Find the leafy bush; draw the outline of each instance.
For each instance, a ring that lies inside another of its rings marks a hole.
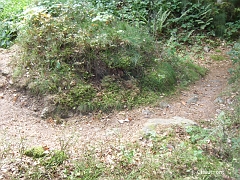
[[[123,69],[127,70],[131,74],[141,71],[142,66],[148,65],[151,60],[148,56],[149,51],[154,51],[152,43],[152,38],[146,33],[128,25],[127,23],[115,21],[111,15],[104,13],[100,13],[94,12],[92,8],[87,8],[82,4],[77,4],[76,6],[68,4],[63,7],[59,17],[54,17],[46,12],[49,10],[47,9],[31,17],[29,23],[30,26],[26,28],[21,38],[25,40],[23,47],[32,52],[35,46],[34,52],[36,56],[29,61],[34,61],[41,53],[41,59],[39,63],[48,70],[59,69],[70,65],[81,75],[86,78],[84,74],[88,73],[90,77],[100,78],[107,74],[111,71],[115,71]],[[34,63],[29,62],[28,66],[31,70],[31,67]],[[89,13],[93,17],[88,17]],[[86,68],[87,72],[81,72],[85,70]]]
[[[90,0],[94,4],[102,9],[115,15],[119,19],[129,22],[137,26],[147,26],[152,34],[158,39],[164,36],[171,34],[173,29],[180,29],[179,34],[183,31],[202,31],[207,29],[211,31],[211,24],[213,20],[212,14],[213,14],[211,5],[204,2],[197,3],[189,1],[185,1],[175,0],[170,2],[165,0],[161,1],[143,1],[137,0],[115,1],[104,0],[98,1]]]
[[[24,26],[22,27],[17,40],[23,49],[22,57],[18,68],[21,72],[20,76],[26,79],[26,88],[37,94],[47,94],[52,93],[57,94],[55,102],[59,107],[61,112],[71,109],[82,112],[86,112],[98,109],[106,110],[119,109],[126,107],[130,108],[138,104],[153,102],[162,91],[172,90],[179,80],[185,80],[189,82],[197,79],[201,73],[191,62],[182,62],[176,54],[169,56],[159,56],[161,49],[155,42],[154,39],[144,26],[140,27],[135,26],[126,21],[122,21],[110,12],[105,12],[93,6],[90,2],[82,1],[81,3],[72,1],[56,1],[42,1],[35,7],[27,9],[24,13],[25,18],[23,22]]]
[[[232,78],[233,83],[234,81],[239,82],[240,72],[239,74],[240,70],[240,43],[238,42],[236,43],[235,44],[232,49],[229,53],[232,60],[234,64],[234,67],[236,68],[232,69],[231,68]]]
[[[230,22],[226,23],[226,29],[225,27],[224,37],[227,39],[232,40],[230,39],[235,40],[240,37],[240,20],[234,22]]]
[[[5,48],[9,47],[12,43],[12,41],[16,38],[17,34],[17,33],[16,29],[12,28],[13,25],[11,21],[5,21],[7,22],[2,22],[0,25],[0,47]]]
[[[21,13],[26,7],[28,5],[33,1],[31,0],[17,0],[19,1],[13,0],[6,1],[4,0],[0,0],[0,22],[1,20],[0,29],[0,47],[6,48],[10,46],[15,39],[16,39],[18,31],[18,25],[17,23],[21,21],[23,18],[21,14]]]
[[[94,81],[99,82],[107,76],[112,77],[122,84],[124,84],[121,79],[129,80],[131,78],[141,78],[144,73],[144,69],[154,64],[155,51],[153,38],[143,29],[139,29],[128,24],[117,20],[110,14],[100,12],[93,8],[90,4],[85,2],[72,4],[70,3],[48,5],[47,7],[40,7],[26,10],[26,24],[21,30],[18,40],[24,50],[21,64],[22,72],[22,76],[28,77],[27,88],[36,93],[44,94],[45,93],[59,93],[61,99],[58,102],[71,108],[75,108],[84,111],[98,107],[112,107],[116,102],[116,95],[122,104],[121,96],[117,95],[119,91],[111,95],[103,96],[103,101],[98,102],[94,102],[93,98],[96,93],[96,87],[85,84]],[[103,86],[102,89],[107,88],[112,88]],[[125,87],[120,85],[120,89]],[[58,9],[54,9],[57,5]]]

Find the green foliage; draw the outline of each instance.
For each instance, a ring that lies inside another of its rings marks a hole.
[[[86,112],[90,110],[94,110],[92,106],[93,106],[91,102],[95,96],[96,94],[95,89],[89,85],[87,85],[83,83],[78,83],[75,87],[71,88],[69,92],[67,94],[63,93],[59,98],[59,103],[63,108],[63,110],[65,106],[65,111],[69,109],[68,108],[80,110],[78,111],[82,112]]]
[[[56,176],[57,172],[57,169],[62,166],[64,162],[68,159],[68,155],[62,150],[58,150],[50,151],[49,149],[45,149],[42,147],[35,147],[25,151],[25,155],[33,158],[34,166],[31,166],[27,165],[26,167],[22,167],[20,170],[24,173],[24,177],[28,179],[51,179],[51,178]]]
[[[104,172],[104,167],[105,165],[94,158],[94,156],[93,152],[89,151],[90,152],[85,152],[83,158],[78,162],[76,162],[73,173],[72,172],[72,177],[74,177],[80,179],[86,180],[91,179],[96,179],[101,176]]]
[[[22,76],[28,77],[27,86],[32,92],[41,94],[48,93],[58,93],[58,99],[56,101],[64,110],[70,108],[82,112],[98,109],[102,109],[107,110],[115,108],[119,109],[125,106],[130,107],[139,102],[136,98],[140,91],[138,87],[137,79],[142,78],[146,68],[152,67],[155,63],[155,50],[153,38],[142,28],[140,29],[132,26],[125,22],[115,20],[111,14],[103,13],[96,10],[89,4],[84,2],[75,4],[70,2],[63,4],[47,4],[46,7],[37,7],[32,9],[28,9],[25,13],[26,19],[25,25],[21,30],[18,40],[23,48],[24,51],[20,65],[22,72]],[[97,91],[96,87],[86,84],[92,81],[102,81],[102,89],[99,93],[101,99],[95,97]],[[173,86],[169,81],[164,88]],[[127,89],[127,81],[131,84],[131,88]],[[110,80],[110,86],[105,85]],[[167,74],[167,69],[162,71]],[[108,81],[106,77],[111,77]],[[130,82],[132,78],[135,82]]]
[[[208,140],[212,132],[212,129],[201,128],[197,126],[190,126],[186,128],[186,132],[189,133],[190,137],[191,135],[190,139],[192,143],[197,143],[199,141],[203,141],[201,142]]]
[[[230,22],[226,23],[226,27],[225,29],[224,36],[226,39],[235,40],[239,38],[240,34],[240,20],[234,22]]]
[[[9,20],[12,19],[16,18],[16,16],[17,14],[22,12],[32,1],[33,0],[10,0],[6,1],[4,0],[0,0],[0,5],[1,3],[0,8],[0,20],[9,19]]]
[[[94,0],[85,0],[90,3],[83,2],[86,6],[93,5],[92,8],[96,7],[98,10],[94,12],[98,14],[96,21],[99,18],[110,18],[113,17],[121,21],[124,21],[136,27],[144,27],[158,40],[174,34],[182,38],[184,43],[189,41],[191,36],[193,36],[199,33],[207,33],[211,35],[223,36],[229,38],[233,38],[237,36],[239,13],[239,6],[235,1],[216,4],[215,2],[206,0],[202,1],[187,1],[175,0],[170,2],[165,0],[161,1],[154,0],[150,1],[131,0],[117,1],[102,0],[98,1]],[[7,2],[5,1],[2,2],[0,17],[3,23],[0,26],[0,39],[1,47],[9,47],[12,41],[17,37],[19,29],[21,26],[19,23],[16,27],[15,23],[23,20],[30,16],[27,12],[22,13],[32,1],[30,0],[24,0],[18,1],[12,0]],[[77,17],[77,13],[83,14],[87,11],[78,12],[81,5],[75,1],[65,0],[52,0],[48,1],[38,1],[34,3],[39,7],[32,10],[32,12],[37,12],[44,11],[54,17],[59,17],[68,14],[68,16],[71,14],[74,21],[81,22],[92,18],[86,17],[84,18],[80,15],[83,19]],[[72,24],[65,24],[70,26]],[[104,41],[108,39],[103,38]]]
[[[49,157],[47,158],[45,158],[41,160],[41,164],[47,169],[55,168],[56,167],[62,165],[64,161],[68,159],[68,155],[63,151],[54,151],[52,152],[51,152]]]
[[[174,84],[176,84],[176,75],[173,68],[172,67],[169,63],[161,63],[157,65],[156,68],[152,68],[148,70],[147,69],[146,75],[142,78],[141,83],[141,84],[144,88],[148,88],[154,91],[158,91],[160,92],[165,91],[169,89],[169,87],[173,87]]]
[[[201,67],[193,63],[189,57],[185,56],[181,56],[176,53],[176,49],[175,47],[171,47],[169,48],[164,51],[163,56],[164,61],[170,63],[174,71],[176,80],[180,85],[185,86],[199,79],[200,77],[205,75],[207,71],[207,69],[203,67]]]
[[[136,28],[132,27],[126,23],[120,22],[116,22],[111,15],[94,12],[91,8],[83,7],[84,4],[76,6],[69,4],[62,10],[62,14],[55,18],[43,11],[31,17],[29,23],[30,26],[25,29],[21,35],[20,39],[24,39],[23,47],[32,51],[32,47],[37,47],[34,50],[35,56],[28,61],[33,61],[40,53],[42,58],[41,63],[42,66],[49,70],[57,69],[61,70],[61,67],[65,65],[75,66],[75,70],[82,76],[88,78],[83,75],[89,74],[89,77],[93,76],[99,78],[109,73],[118,69],[124,69],[130,71],[129,73],[140,71],[142,66],[152,60],[147,57],[149,51],[153,48],[151,44],[152,40],[150,36],[142,30],[141,32]],[[77,17],[73,14],[65,14],[65,11],[74,11],[75,13],[79,12]],[[93,17],[88,17],[89,13]],[[81,22],[77,25],[74,23]],[[35,63],[29,62],[30,65]],[[86,70],[88,72],[80,72]]]
[[[153,102],[161,92],[166,91],[173,90],[175,85],[180,81],[184,85],[196,80],[201,76],[205,74],[205,70],[195,65],[187,58],[181,58],[175,53],[162,56],[160,51],[168,51],[168,49],[163,47],[158,49],[154,38],[148,31],[146,25],[138,26],[129,20],[122,21],[115,13],[118,12],[105,11],[104,6],[100,5],[100,1],[96,4],[97,8],[90,3],[85,1],[80,2],[70,1],[40,1],[37,5],[24,11],[24,18],[23,24],[17,40],[23,49],[22,57],[17,68],[21,72],[19,77],[26,79],[26,88],[32,92],[40,95],[52,93],[56,95],[54,101],[58,107],[56,111],[61,112],[66,112],[72,110],[83,113],[96,110],[101,110],[108,111],[115,109],[130,108],[140,104]],[[169,25],[167,20],[171,13],[163,6],[157,13],[153,28],[157,33],[163,33],[165,27]],[[130,7],[130,1],[123,6],[134,8],[138,7],[137,1]],[[139,1],[142,9],[146,8],[146,2]],[[151,8],[156,8],[152,3]]]
[[[0,22],[1,20],[0,29],[0,47],[4,48],[8,48],[16,38],[17,36],[19,26],[18,24],[23,18],[21,14],[21,12],[33,1],[31,0],[17,0],[19,1],[13,0],[6,1],[4,0],[0,0]]]
[[[0,47],[5,48],[9,47],[12,43],[12,42],[16,37],[16,30],[12,28],[11,28],[13,24],[12,23],[11,21],[7,21],[5,22],[3,21],[0,25]]]
[[[206,29],[210,30],[213,19],[212,14],[211,5],[204,2],[198,3],[194,3],[189,1],[185,1],[175,0],[170,2],[165,0],[161,1],[154,0],[152,1],[127,0],[125,1],[115,1],[103,0],[99,1],[89,0],[95,5],[104,11],[110,12],[115,15],[118,19],[126,21],[135,25],[136,26],[147,26],[152,34],[158,39],[163,35],[167,34],[171,34],[172,29],[180,29],[179,34],[183,31],[189,31],[194,30],[201,31]]]
[[[238,42],[236,43],[235,44],[232,49],[229,53],[230,56],[233,62],[235,68],[231,69],[231,71],[230,72],[232,73],[232,77],[231,79],[233,83],[234,81],[239,82],[240,75],[239,71],[240,73],[240,43]]]
[[[27,156],[35,158],[42,158],[41,160],[41,164],[47,168],[52,168],[52,167],[61,165],[67,158],[67,156],[65,152],[61,151],[55,151],[50,153],[50,154],[45,151],[43,147],[34,147],[34,148],[27,150],[26,150],[24,154]]]

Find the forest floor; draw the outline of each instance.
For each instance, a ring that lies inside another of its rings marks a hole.
[[[231,61],[226,54],[230,50],[226,47],[218,47],[224,59],[220,61],[212,60],[211,57],[216,52],[213,50],[206,52],[204,58],[199,63],[207,67],[209,71],[206,76],[188,87],[175,92],[175,94],[165,97],[159,97],[160,100],[158,105],[136,108],[132,110],[126,110],[115,112],[108,114],[101,113],[85,115],[74,115],[67,119],[54,119],[54,117],[50,117],[46,119],[41,119],[41,112],[44,107],[40,105],[43,103],[41,98],[35,98],[19,90],[14,88],[14,83],[12,80],[12,70],[9,64],[16,57],[18,51],[16,45],[9,49],[0,49],[0,142],[2,153],[6,148],[7,143],[8,149],[13,154],[19,153],[19,148],[24,147],[44,146],[50,149],[59,149],[65,143],[69,143],[71,153],[77,156],[81,148],[87,144],[104,143],[117,141],[126,142],[131,142],[138,141],[145,133],[153,128],[156,131],[162,131],[173,124],[196,124],[200,126],[202,122],[214,121],[221,111],[227,109],[231,111],[230,105],[235,94],[225,93],[229,87],[228,80],[230,76],[229,69],[232,66]],[[4,158],[0,164],[0,176],[7,172],[8,166],[6,166],[10,160]],[[58,124],[59,120],[63,123]]]

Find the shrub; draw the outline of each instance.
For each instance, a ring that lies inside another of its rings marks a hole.
[[[19,1],[14,0],[4,1],[5,0],[0,0],[0,22],[1,20],[0,29],[0,47],[4,48],[8,48],[13,42],[16,39],[17,35],[19,29],[18,24],[23,18],[21,14],[21,13],[26,7],[28,5],[33,1],[31,0],[17,0]]]
[[[234,83],[234,81],[238,82],[239,81],[240,73],[239,74],[240,70],[240,43],[239,42],[235,43],[235,44],[232,49],[229,53],[232,60],[234,64],[234,67],[236,68],[232,69],[231,68],[232,77],[231,79]]]
[[[127,107],[131,108],[135,105],[153,101],[157,95],[161,92],[173,89],[176,84],[179,77],[179,66],[183,66],[187,63],[176,63],[180,58],[174,55],[170,57],[158,57],[161,50],[156,44],[152,36],[145,27],[137,27],[125,21],[120,20],[110,12],[104,12],[85,1],[80,2],[70,1],[63,2],[59,1],[52,3],[43,0],[37,7],[30,8],[25,11],[25,19],[17,40],[23,49],[21,61],[19,61],[20,77],[26,78],[26,88],[34,93],[42,95],[52,93],[57,94],[55,101],[61,112],[71,109],[82,112],[86,112],[98,109],[106,110],[105,111]],[[189,65],[181,73],[186,75],[185,71],[191,76],[195,71],[197,66]],[[146,96],[147,93],[152,96]]]
[[[240,34],[240,20],[234,22],[230,22],[226,23],[226,27],[224,32],[224,36],[225,38],[231,40],[231,39],[233,40],[237,40],[235,39],[239,38]]]
[[[155,50],[153,38],[144,29],[140,29],[132,26],[127,23],[115,19],[113,15],[99,11],[86,2],[76,3],[67,2],[63,4],[55,4],[29,9],[25,12],[26,16],[26,22],[19,35],[18,41],[23,49],[23,55],[20,63],[22,74],[20,75],[28,78],[26,87],[35,93],[41,94],[50,93],[58,93],[60,99],[56,101],[63,107],[67,106],[82,111],[92,110],[103,106],[103,109],[114,107],[116,103],[115,98],[119,98],[119,104],[123,103],[122,97],[126,98],[126,95],[120,96],[116,94],[123,90],[120,90],[102,97],[104,101],[95,102],[93,98],[96,94],[97,90],[96,82],[101,82],[106,76],[117,80],[120,84],[119,89],[124,88],[124,84],[123,79],[127,81],[132,78],[141,78],[145,72],[146,68],[150,67],[154,64],[155,54]],[[108,92],[112,90],[111,87],[106,87],[102,86],[102,89],[109,88]],[[93,81],[95,85],[86,85]],[[127,90],[125,94],[130,94]],[[57,5],[59,8],[54,9]]]

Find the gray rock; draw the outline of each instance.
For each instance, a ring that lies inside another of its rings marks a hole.
[[[207,46],[203,46],[205,47],[203,48],[205,52],[209,52],[210,50],[211,49]]]
[[[217,97],[214,101],[214,103],[224,104],[224,100],[220,97]]]
[[[74,116],[73,112],[69,111],[69,113],[67,110],[66,112],[62,112],[61,111],[60,116],[62,119],[66,119]]]
[[[1,74],[4,76],[8,76],[11,72],[10,68],[6,67],[2,70]]]
[[[164,102],[160,102],[159,104],[160,108],[164,109],[165,108],[169,108],[170,106],[168,103],[163,101]]]
[[[233,103],[234,102],[229,99],[227,99],[227,104],[229,104],[229,105]]]
[[[150,110],[146,109],[144,110],[142,110],[142,114],[146,116],[148,116],[152,114],[152,112]]]
[[[199,100],[198,96],[195,96],[191,98],[186,102],[189,104],[193,104],[197,103],[198,99]]]
[[[147,122],[148,123],[145,123],[144,127],[153,127],[157,125],[167,125],[171,124],[169,125],[173,124],[186,125],[193,125],[197,123],[193,121],[188,119],[176,116],[168,119],[158,118],[149,119]]]
[[[197,123],[191,120],[184,118],[176,116],[177,117],[168,118],[170,119],[157,118],[149,119],[144,125],[143,130],[142,130],[145,135],[149,135],[154,136],[154,135],[156,132],[155,133],[155,129],[157,125],[179,125],[186,126],[193,125],[197,125]]]
[[[49,107],[45,107],[42,111],[40,117],[44,119],[46,119],[48,116],[50,112],[49,111]]]

